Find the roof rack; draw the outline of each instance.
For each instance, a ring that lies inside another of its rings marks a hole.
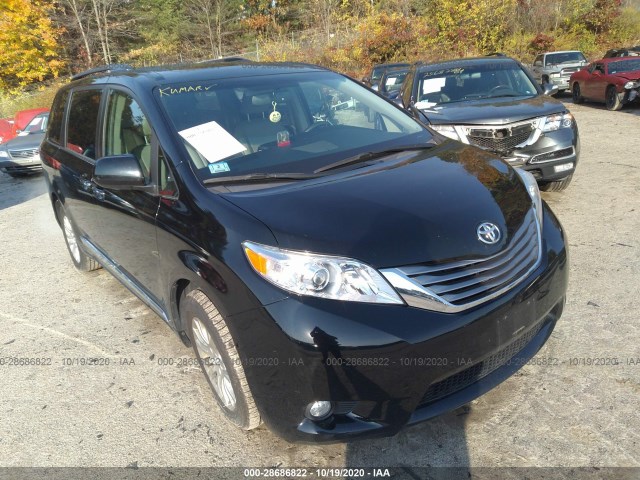
[[[101,73],[105,73],[115,71],[124,71],[131,70],[134,68],[127,64],[111,64],[97,67],[81,72],[72,76],[71,79],[72,81],[80,79],[96,74]]]
[[[252,62],[252,60],[243,57],[237,56],[232,56],[228,57],[224,57],[215,59],[210,59],[204,60],[197,62],[198,64],[217,63],[233,62],[237,61]]]

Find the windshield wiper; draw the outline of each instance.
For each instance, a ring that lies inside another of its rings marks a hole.
[[[244,175],[220,177],[202,180],[205,185],[216,185],[228,183],[259,182],[265,182],[285,180],[301,180],[317,178],[319,175],[300,173],[296,172],[294,173],[253,173]]]
[[[406,151],[428,149],[433,147],[434,143],[428,143],[424,144],[403,146],[374,152],[366,152],[350,157],[338,161],[319,168],[314,171],[314,173],[320,173],[363,162],[379,158]]]

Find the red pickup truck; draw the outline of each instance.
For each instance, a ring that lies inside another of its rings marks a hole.
[[[16,113],[13,119],[0,119],[0,144],[5,143],[18,135],[38,114],[49,111],[49,108],[36,108],[34,109],[23,110]]]

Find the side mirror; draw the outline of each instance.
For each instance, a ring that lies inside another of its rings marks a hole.
[[[596,69],[593,71],[593,75],[597,76],[601,76],[602,74],[602,72],[600,70]]]
[[[145,186],[145,177],[135,156],[131,154],[121,154],[123,155],[107,156],[96,160],[93,178],[93,181],[99,186],[107,189],[122,190],[130,190],[139,189]]]
[[[534,66],[538,67],[542,67],[543,66],[542,61],[538,61],[540,60],[534,62]]]
[[[543,90],[543,94],[551,96],[556,94],[560,91],[557,85],[549,83],[546,83],[542,85]]]
[[[370,82],[370,78],[366,76],[362,78],[362,83],[368,84]]]

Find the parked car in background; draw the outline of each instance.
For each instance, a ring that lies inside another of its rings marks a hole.
[[[608,110],[619,110],[626,104],[637,101],[640,96],[640,57],[611,57],[596,61],[571,76],[571,85],[574,103],[581,103],[586,99],[598,102],[603,102]]]
[[[572,74],[588,63],[582,52],[578,51],[557,51],[540,54],[536,57],[531,68],[534,79],[541,84],[550,83],[557,86],[559,93],[570,89],[569,79]]]
[[[361,80],[366,85],[376,89],[378,88],[378,84],[385,71],[391,68],[404,67],[408,67],[411,65],[408,63],[388,63],[382,64],[374,65],[370,73]]]
[[[378,92],[391,99],[393,99],[397,97],[408,72],[409,72],[409,67],[401,67],[399,68],[392,68],[387,70],[383,75],[378,83]]]
[[[632,56],[640,56],[640,46],[634,46],[636,47],[623,48],[611,49],[606,52],[603,58],[623,57]]]
[[[16,177],[39,172],[42,170],[42,166],[40,156],[40,145],[44,137],[49,117],[49,113],[40,113],[34,117],[20,134],[16,137],[0,146],[0,169],[11,176]]]
[[[523,65],[511,58],[495,56],[428,64],[416,64],[408,74],[401,91],[401,104],[417,118],[429,124],[432,129],[447,137],[478,147],[496,154],[514,166],[522,168],[532,173],[543,190],[562,190],[569,186],[579,158],[579,139],[577,123],[563,103],[549,96],[557,91],[557,86],[547,83],[544,91]]]
[[[8,121],[11,123],[10,130],[7,134],[3,136],[3,140],[1,143],[6,142],[14,138],[25,129],[30,122],[37,116],[42,113],[46,113],[50,110],[47,108],[37,108],[35,109],[31,109],[19,111],[15,114],[13,119]]]
[[[49,198],[75,267],[86,271],[103,266],[159,315],[193,350],[216,401],[230,422],[243,429],[257,428],[261,421],[288,440],[319,442],[396,434],[406,424],[421,422],[471,401],[512,375],[547,341],[564,308],[569,267],[563,227],[542,199],[532,176],[503,162],[493,154],[439,136],[358,82],[337,73],[311,65],[223,62],[140,69],[122,68],[80,75],[58,92],[41,152]]]

